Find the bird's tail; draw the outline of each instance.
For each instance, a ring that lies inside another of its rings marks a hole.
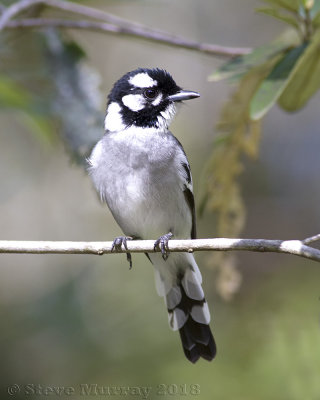
[[[202,280],[201,274],[195,261],[193,255],[186,253],[172,253],[166,262],[159,258],[159,254],[155,255],[150,255],[155,268],[155,277],[157,290],[159,295],[164,297],[168,311],[169,323],[170,327],[174,330],[179,330],[184,352],[188,360],[194,363],[201,357],[209,361],[215,357],[216,351],[216,345],[209,325],[210,319],[210,314],[201,284]]]

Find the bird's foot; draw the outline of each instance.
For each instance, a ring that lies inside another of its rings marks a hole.
[[[173,237],[173,235],[170,231],[169,233],[165,234],[155,241],[154,245],[154,249],[155,251],[158,247],[161,251],[162,256],[165,261],[168,259],[169,253],[169,249],[168,244],[169,240]]]
[[[128,250],[127,244],[127,240],[131,240],[134,238],[127,236],[118,236],[120,237],[116,237],[113,242],[112,245],[111,251],[117,250],[121,250],[122,249],[122,245],[124,246],[125,250]],[[132,269],[132,257],[130,252],[126,252],[127,260],[129,263],[129,269]]]

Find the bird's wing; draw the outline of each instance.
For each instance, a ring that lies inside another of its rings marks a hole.
[[[196,239],[196,223],[195,204],[194,197],[192,189],[192,187],[185,186],[184,193],[185,198],[188,205],[190,209],[190,211],[192,215],[192,220],[191,235],[191,239]]]
[[[189,163],[187,157],[181,144],[177,138],[173,136],[181,152],[181,163],[183,179],[183,190],[185,198],[190,210],[192,217],[192,225],[190,235],[191,239],[196,239],[196,222],[195,203],[194,199],[193,188],[192,177]]]

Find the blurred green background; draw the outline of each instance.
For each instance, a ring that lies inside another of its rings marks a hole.
[[[209,253],[198,253],[196,257],[204,278],[204,287],[213,317],[211,325],[218,345],[218,355],[211,364],[201,360],[195,366],[187,362],[182,351],[178,334],[169,330],[165,306],[155,291],[152,267],[144,255],[133,255],[134,265],[130,272],[124,255],[88,256],[66,255],[0,255],[0,310],[1,398],[46,398],[40,395],[26,395],[22,392],[8,396],[6,386],[16,383],[22,387],[30,383],[53,386],[73,386],[78,394],[64,398],[80,398],[79,384],[96,384],[103,386],[152,386],[150,399],[186,397],[246,400],[266,399],[295,400],[320,399],[320,333],[319,326],[320,304],[320,268],[316,263],[287,255],[243,253],[237,255],[237,263],[242,276],[242,286],[228,303],[217,295],[215,284],[216,271],[211,267]],[[110,240],[121,233],[106,207],[101,204],[84,169],[73,163],[61,142],[50,144],[40,140],[23,118],[17,119],[14,111],[2,110],[0,114],[0,216],[1,240],[72,240],[95,241]],[[247,222],[243,237],[301,239],[319,232],[320,220],[319,202],[320,198],[319,171],[320,167],[319,94],[302,111],[290,115],[274,107],[264,121],[259,161],[247,163],[241,182],[247,210]],[[181,87],[201,92],[201,98],[184,106],[172,125],[172,130],[183,144],[192,168],[196,202],[200,189],[200,179],[205,163],[211,153],[215,136],[214,125],[231,89],[226,83],[208,83],[207,77],[222,61],[199,53],[149,43],[141,40],[78,31],[71,34],[82,44],[88,56],[88,63],[100,73],[102,91],[106,96],[114,82],[123,74],[138,67],[159,67],[167,69]],[[111,0],[82,2],[121,16],[199,41],[224,45],[254,47],[269,41],[282,31],[282,25],[264,16],[255,14],[254,9],[259,3],[253,0]],[[216,233],[214,218],[208,212],[198,223],[198,237],[214,237]],[[31,37],[26,34],[20,38],[26,54],[32,51]],[[163,394],[163,385],[178,384],[178,394]],[[65,107],[64,113],[76,121],[78,113]],[[199,384],[200,394],[189,392],[192,384]],[[106,106],[102,98],[101,111]]]

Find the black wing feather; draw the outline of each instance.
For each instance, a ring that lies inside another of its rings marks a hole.
[[[191,235],[191,239],[196,239],[196,221],[195,206],[194,197],[192,191],[187,187],[185,187],[184,191],[184,195],[187,203],[190,209],[192,216],[192,222]]]

